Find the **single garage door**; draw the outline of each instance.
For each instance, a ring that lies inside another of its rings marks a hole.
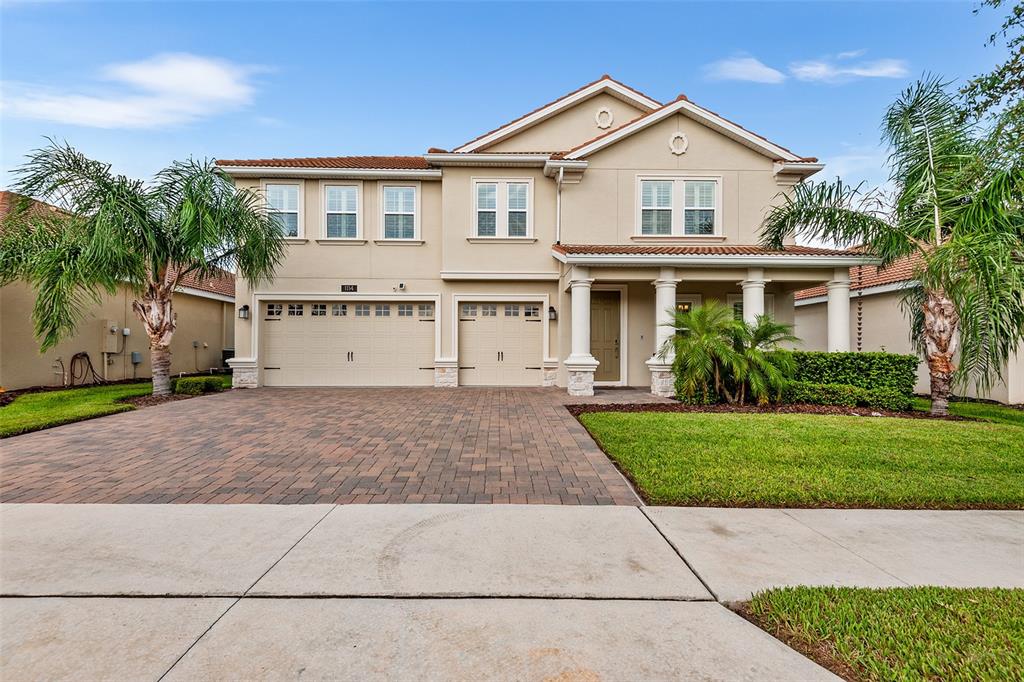
[[[432,385],[435,335],[435,310],[432,302],[273,302],[263,304],[261,324],[263,328],[262,361],[263,381],[266,386],[399,386]]]
[[[464,303],[459,308],[459,384],[470,386],[542,386],[542,329],[541,305],[533,303]]]

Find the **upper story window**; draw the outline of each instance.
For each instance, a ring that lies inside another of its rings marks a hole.
[[[639,200],[638,234],[646,236],[710,236],[720,234],[720,183],[718,179],[662,178],[641,179],[639,181]]]
[[[529,237],[531,233],[530,214],[530,193],[531,183],[527,180],[489,180],[476,180],[474,189],[475,205],[475,224],[474,237],[522,238]]]
[[[325,185],[324,190],[325,224],[325,236],[329,239],[356,239],[359,233],[358,224],[358,217],[359,187],[355,185]]]
[[[298,238],[301,233],[300,186],[295,183],[269,183],[264,186],[267,203],[267,212],[271,219],[279,225],[284,236]]]
[[[383,197],[383,239],[402,239],[411,240],[416,239],[417,218],[416,213],[417,200],[416,193],[418,189],[414,186],[400,186],[384,185],[382,189]]]

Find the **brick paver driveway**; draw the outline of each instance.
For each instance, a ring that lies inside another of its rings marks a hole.
[[[433,502],[607,504],[634,504],[638,501],[627,482],[563,405],[570,402],[630,402],[658,400],[643,391],[608,390],[590,399],[569,398],[562,389],[258,389],[197,398],[69,425],[0,441],[0,502],[147,503],[290,503]]]

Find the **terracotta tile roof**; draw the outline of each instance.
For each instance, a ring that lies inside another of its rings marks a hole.
[[[780,250],[769,249],[758,245],[715,245],[711,246],[693,245],[645,245],[641,244],[619,245],[580,245],[554,244],[552,250],[569,255],[744,255],[777,256],[803,255],[808,256],[854,256],[863,254],[854,250],[836,250],[803,246],[790,246]]]
[[[235,275],[222,269],[219,275],[199,281],[193,272],[185,275],[181,283],[182,286],[231,297],[235,296]],[[13,192],[0,190],[0,220],[7,216],[14,208],[16,202],[21,196]],[[32,199],[33,210],[49,209],[51,211],[60,211],[57,207]]]
[[[876,266],[855,266],[850,268],[851,290],[859,290],[895,283],[910,281],[914,280],[914,270],[921,262],[920,254],[894,262],[884,269],[880,269]],[[797,300],[826,295],[827,291],[825,285],[797,291],[794,296]]]
[[[220,166],[241,166],[264,167],[297,168],[354,169],[422,170],[431,168],[422,156],[341,156],[336,157],[275,158],[263,159],[236,159],[232,160],[218,159],[216,163]]]
[[[607,74],[603,74],[600,78],[584,85],[552,101],[542,105],[520,116],[474,138],[460,145],[455,148],[460,148],[473,143],[520,121],[539,111],[551,106],[580,92],[602,81],[610,81],[640,96],[655,102],[659,101],[611,77]]]

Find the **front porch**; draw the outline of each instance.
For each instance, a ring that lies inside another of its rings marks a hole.
[[[786,251],[771,251],[757,247],[605,246],[556,246],[552,254],[566,265],[560,284],[561,308],[570,312],[569,324],[559,325],[560,347],[570,349],[562,364],[560,385],[566,386],[571,396],[592,396],[595,386],[649,386],[654,396],[674,396],[671,340],[674,311],[717,299],[733,307],[737,316],[749,322],[766,313],[783,322],[793,324],[793,294],[800,289],[825,284],[828,289],[828,351],[849,351],[849,267],[867,260],[858,253],[790,246]]]

